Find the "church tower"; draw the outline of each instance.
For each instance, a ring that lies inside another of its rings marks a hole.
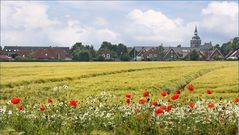
[[[201,44],[201,40],[199,36],[198,37],[197,27],[198,26],[195,27],[194,36],[193,35],[192,40],[190,42],[190,46],[193,48],[198,48]]]

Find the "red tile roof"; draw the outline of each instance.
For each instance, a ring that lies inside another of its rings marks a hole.
[[[39,49],[37,49],[34,53],[32,57],[34,58],[41,59],[65,59],[66,57],[66,52],[65,54],[64,49],[60,48],[44,48],[46,49],[41,48]]]
[[[0,59],[10,59],[12,58],[6,55],[0,55]]]

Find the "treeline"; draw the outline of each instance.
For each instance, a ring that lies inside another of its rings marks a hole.
[[[218,44],[214,46],[217,47],[219,50],[220,48],[220,50],[225,57],[228,53],[229,53],[237,49],[239,49],[239,37],[235,37],[234,39],[225,43],[224,42],[221,46]]]
[[[128,56],[128,51],[127,46],[121,43],[117,44],[112,44],[111,42],[103,41],[98,51],[95,50],[93,46],[94,45],[84,45],[80,42],[74,44],[71,49],[70,52],[71,52],[72,60],[79,61],[106,61],[104,60],[111,61],[120,60],[124,61],[128,61],[131,59],[129,55]],[[103,57],[101,53],[103,53],[105,52],[109,53],[110,57],[108,59],[104,57]]]

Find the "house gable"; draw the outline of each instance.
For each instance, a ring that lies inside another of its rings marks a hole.
[[[220,49],[219,51],[216,47],[208,57],[207,60],[223,60],[224,58],[224,57],[220,51]]]
[[[164,60],[177,60],[179,57],[177,53],[176,54],[175,50],[171,48],[171,49],[168,50],[164,57]]]

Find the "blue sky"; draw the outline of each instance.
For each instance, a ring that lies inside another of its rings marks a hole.
[[[109,41],[113,43],[123,43],[129,46],[142,45],[158,45],[162,43],[165,46],[175,46],[179,44],[183,46],[189,46],[189,42],[193,34],[194,29],[196,24],[203,43],[212,41],[213,44],[225,42],[238,35],[238,3],[235,1],[88,1],[35,1],[29,2],[1,1],[1,45],[13,45],[50,46],[71,46],[76,42],[82,42],[85,44],[91,44],[98,48],[103,40]]]

